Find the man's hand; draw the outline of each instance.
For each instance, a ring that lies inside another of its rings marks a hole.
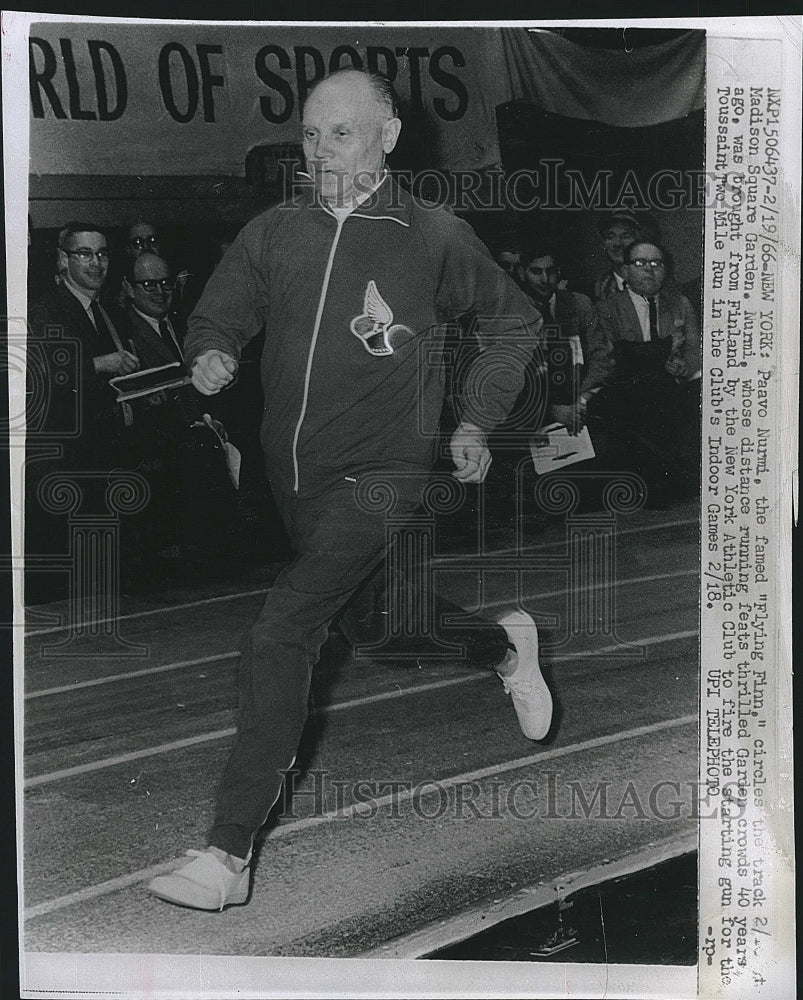
[[[567,404],[563,405],[555,404],[550,407],[549,413],[551,421],[564,425],[567,429],[570,435],[575,436],[580,432],[585,425],[586,421],[586,406],[584,402],[579,402],[575,404]]]
[[[477,426],[466,421],[462,421],[450,440],[450,447],[452,458],[456,467],[453,476],[462,482],[471,483],[480,483],[484,481],[491,463],[492,457],[487,445],[486,433]]]
[[[115,352],[93,358],[94,369],[97,374],[106,374],[117,376],[130,374],[140,368],[138,357],[123,349]]]
[[[238,368],[238,363],[233,357],[217,349],[211,349],[198,356],[193,365],[191,374],[193,386],[204,395],[212,395],[217,393],[233,380]]]

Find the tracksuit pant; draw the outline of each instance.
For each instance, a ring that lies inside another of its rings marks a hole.
[[[385,516],[356,504],[354,483],[345,482],[334,490],[314,498],[276,495],[276,501],[296,557],[282,570],[270,590],[264,605],[244,644],[239,669],[239,711],[236,741],[224,771],[217,796],[215,817],[208,843],[240,858],[247,857],[256,835],[282,791],[283,772],[292,766],[308,713],[308,699],[313,667],[327,638],[329,624],[360,588],[369,594],[385,555],[386,531]],[[485,628],[470,630],[471,644],[482,649],[483,658],[490,666],[501,662],[508,648],[508,637],[500,625],[478,621]],[[402,513],[413,513],[418,505],[415,496],[402,504]]]

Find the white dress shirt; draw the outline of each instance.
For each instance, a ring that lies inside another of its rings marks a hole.
[[[94,316],[91,310],[91,305],[97,298],[88,295],[72,283],[66,273],[63,277],[63,284],[79,302],[85,310],[93,328],[97,329]],[[104,331],[97,331],[100,333]]]
[[[141,318],[147,322],[161,339],[164,340],[160,327],[160,320],[141,312],[137,307],[132,305],[133,309]],[[169,318],[166,315],[164,318],[171,338],[180,357],[184,357],[182,352]]]
[[[643,342],[651,342],[649,316],[649,300],[644,296],[635,292],[628,286],[626,289],[632,301],[638,317],[642,333]],[[657,295],[655,296],[656,308],[656,315],[659,307]]]

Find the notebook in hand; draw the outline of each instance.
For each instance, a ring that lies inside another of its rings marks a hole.
[[[586,426],[575,436],[570,435],[566,427],[560,424],[551,424],[539,430],[537,437],[530,442],[530,449],[535,470],[540,476],[568,465],[594,458],[595,452]]]
[[[131,374],[117,377],[110,379],[109,384],[117,391],[117,401],[121,402],[147,395],[163,390],[181,386],[187,384],[190,380],[183,365],[177,361],[166,365],[135,372]]]

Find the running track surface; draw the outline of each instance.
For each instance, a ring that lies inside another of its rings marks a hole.
[[[235,721],[237,649],[270,581],[271,568],[230,586],[197,586],[144,598],[123,597],[118,632],[133,654],[87,640],[63,652],[65,604],[36,608],[29,618],[25,668],[24,943],[25,952],[236,956],[417,957],[510,911],[549,901],[558,883],[568,887],[694,849],[697,766],[699,514],[693,503],[667,510],[618,516],[616,542],[615,634],[582,634],[570,645],[558,644],[567,624],[567,571],[538,559],[564,551],[565,526],[556,521],[528,541],[518,571],[504,562],[512,553],[502,537],[490,539],[489,550],[496,562],[479,587],[477,568],[460,568],[466,550],[449,546],[438,559],[439,582],[457,602],[501,609],[517,602],[539,617],[545,671],[557,700],[556,722],[547,741],[533,744],[521,735],[510,702],[495,675],[454,660],[385,660],[356,655],[334,636],[316,669],[294,796],[278,812],[256,858],[251,902],[219,914],[197,913],[155,900],[143,888],[150,878],[177,865],[186,847],[203,847],[212,812],[214,787],[232,740]]]

